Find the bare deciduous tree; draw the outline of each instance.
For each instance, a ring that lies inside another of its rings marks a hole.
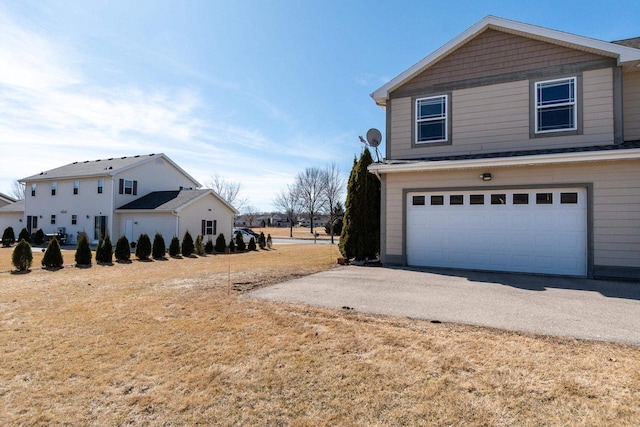
[[[11,188],[10,192],[10,196],[17,200],[21,200],[24,199],[25,195],[25,186],[24,184],[19,182],[20,181],[14,181]]]
[[[300,200],[297,193],[297,189],[295,185],[288,185],[286,189],[282,190],[276,197],[273,202],[274,207],[279,211],[284,213],[286,216],[290,226],[290,237],[293,237],[293,225],[301,209],[300,204]]]
[[[339,167],[333,162],[326,167],[326,168],[323,172],[323,189],[326,206],[329,216],[329,221],[331,241],[332,245],[334,242],[334,225],[338,218],[336,209],[337,205],[342,199],[345,189],[345,183],[340,173]]]
[[[314,215],[322,211],[326,204],[326,200],[323,187],[324,183],[323,177],[324,173],[320,168],[315,167],[311,167],[300,173],[296,177],[295,185],[297,188],[298,195],[303,211],[309,214],[310,224],[310,233],[314,233]]]
[[[217,174],[214,174],[209,181],[205,181],[205,186],[213,190],[226,201],[240,211],[246,204],[247,200],[238,197],[241,189],[241,183],[227,180]]]
[[[249,227],[252,227],[255,220],[259,215],[259,213],[256,207],[252,206],[248,206],[245,211],[245,215],[247,218],[249,222]]]

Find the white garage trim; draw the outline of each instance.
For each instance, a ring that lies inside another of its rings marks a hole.
[[[453,190],[405,190],[405,244],[406,264],[416,266],[454,268],[583,276],[588,275],[589,257],[589,206],[587,186],[569,186],[552,188],[492,188]]]

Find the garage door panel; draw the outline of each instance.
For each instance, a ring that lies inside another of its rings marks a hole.
[[[586,189],[573,188],[548,190],[498,190],[451,193],[463,196],[463,205],[450,205],[449,193],[409,193],[407,199],[407,223],[406,246],[407,260],[410,265],[545,273],[579,275],[586,275]],[[514,204],[515,193],[528,195],[528,204]],[[471,195],[483,195],[485,205],[470,205]],[[425,205],[412,206],[413,195],[425,196]],[[444,205],[431,205],[431,195],[444,196]],[[553,200],[549,205],[536,203],[537,193],[543,194],[542,201]],[[507,204],[491,204],[491,194],[500,195],[493,200],[504,200]],[[562,193],[574,193],[571,197],[562,197]]]

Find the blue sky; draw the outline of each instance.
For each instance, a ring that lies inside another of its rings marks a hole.
[[[254,1],[139,1],[36,1],[0,1],[0,145],[1,149],[0,192],[9,193],[14,180],[71,162],[119,156],[164,152],[202,183],[215,174],[242,183],[241,195],[262,212],[273,210],[272,200],[303,168],[336,162],[347,177],[354,159],[364,147],[357,138],[373,126],[384,132],[385,115],[368,94],[489,14],[607,41],[640,36],[640,3],[633,1],[347,1]]]

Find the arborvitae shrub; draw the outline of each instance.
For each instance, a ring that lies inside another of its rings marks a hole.
[[[75,259],[76,265],[91,265],[92,261],[92,254],[88,238],[86,233],[81,233],[81,235],[76,248]]]
[[[15,241],[15,234],[13,228],[10,226],[4,230],[2,238],[2,246],[5,247],[10,247]]]
[[[31,247],[25,240],[21,240],[14,249],[12,256],[12,262],[16,269],[20,271],[25,271],[29,269],[33,261],[33,257]]]
[[[41,262],[42,266],[46,268],[61,268],[63,265],[63,258],[59,244],[57,238],[53,237],[49,242]]]
[[[160,259],[164,258],[166,253],[166,249],[165,242],[163,237],[161,233],[156,233],[154,237],[153,245],[152,250],[152,257],[155,259]]]
[[[273,248],[272,247],[272,238],[270,234],[269,233],[266,240],[266,244],[269,249]]]
[[[170,242],[169,250],[169,254],[171,257],[175,257],[179,255],[180,253],[180,242],[179,240],[175,235]]]
[[[204,246],[202,240],[202,235],[198,235],[196,238],[194,245],[194,250],[196,254],[200,256],[204,255]]]
[[[152,249],[151,244],[150,238],[147,234],[143,233],[139,237],[137,242],[135,254],[138,259],[143,260],[148,260],[151,254]]]
[[[95,253],[95,258],[97,263],[100,263],[102,258],[102,253],[104,244],[104,240],[101,234],[99,240]]]
[[[220,233],[217,237],[215,247],[215,251],[219,253],[224,253],[226,248],[226,240],[223,233]]]
[[[184,257],[190,257],[194,252],[194,245],[192,237],[188,230],[187,230],[184,235],[182,243],[181,252]]]
[[[128,239],[123,234],[118,240],[116,244],[115,252],[114,254],[117,261],[125,262],[130,260],[131,253],[130,249],[130,245]]]
[[[252,237],[251,237],[248,245],[248,249],[249,251],[253,251],[257,250],[255,239]]]
[[[204,249],[205,253],[210,254],[212,254],[214,251],[214,246],[213,242],[210,237],[204,247]]]
[[[265,249],[266,245],[266,241],[265,236],[263,232],[260,232],[258,239],[258,245],[260,248],[261,249]]]
[[[234,252],[236,251],[236,247],[234,239],[231,239],[229,245],[229,251],[233,253]]]
[[[101,257],[99,261],[96,254],[96,260],[106,264],[111,264],[113,257],[113,247],[109,235],[107,234],[104,239],[103,244],[101,251]]]
[[[37,245],[42,245],[44,241],[45,236],[43,231],[41,230],[43,229],[38,229],[35,234],[34,239],[34,244]]]
[[[242,252],[244,252],[246,248],[246,244],[244,242],[243,238],[242,233],[238,231],[236,234],[235,238],[237,251]]]
[[[27,229],[25,228],[23,228],[20,232],[18,237],[18,241],[23,240],[24,240],[29,243],[31,242],[31,236]]]

